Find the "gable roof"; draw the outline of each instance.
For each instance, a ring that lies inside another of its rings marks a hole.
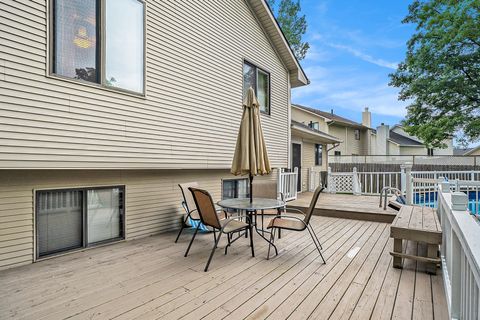
[[[407,146],[423,146],[423,144],[421,142],[414,140],[402,135],[390,130],[389,137],[390,135],[390,140],[400,145]]]
[[[467,155],[474,151],[475,149],[480,148],[478,147],[476,148],[454,148],[453,151],[453,155],[461,156],[462,155]]]
[[[290,82],[292,87],[297,87],[309,84],[310,82],[293,52],[287,40],[271,10],[266,0],[246,0],[263,28],[280,57],[289,71],[290,77]]]
[[[312,128],[308,126],[303,123],[293,120],[291,120],[291,125],[292,129],[295,129],[310,133],[310,134],[315,136],[320,139],[324,142],[331,144],[339,143],[343,142],[343,141],[334,136],[328,134],[322,131]]]
[[[469,148],[467,149],[463,155],[470,155],[475,152],[479,150],[480,150],[480,145],[475,147]]]
[[[307,111],[313,113],[326,119],[333,123],[333,122],[341,124],[346,126],[355,127],[353,128],[371,129],[362,124],[343,117],[327,112],[316,109],[309,107],[297,104],[292,104],[293,107],[296,107],[305,111]]]

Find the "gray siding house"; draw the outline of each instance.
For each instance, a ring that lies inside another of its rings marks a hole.
[[[0,20],[0,269],[26,264],[60,253],[91,247],[108,242],[147,236],[179,227],[181,211],[178,183],[196,180],[217,199],[242,192],[243,182],[229,174],[242,108],[243,91],[251,85],[256,90],[262,107],[262,122],[272,167],[289,167],[290,141],[290,88],[307,85],[308,81],[264,0],[199,1],[73,0],[1,1]]]

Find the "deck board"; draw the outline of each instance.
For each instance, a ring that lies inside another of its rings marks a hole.
[[[177,245],[173,243],[175,232],[87,250],[50,259],[34,264],[0,272],[0,319],[156,319],[160,318],[207,319],[287,319],[311,318],[326,319],[376,319],[397,318],[448,319],[441,275],[426,275],[424,263],[406,260],[403,270],[392,268],[392,257],[388,254],[393,243],[389,236],[390,224],[377,222],[314,216],[312,223],[324,247],[323,252],[328,264],[323,265],[308,233],[287,232],[278,240],[279,256],[266,260],[267,245],[258,236],[255,241],[256,257],[251,258],[247,240],[240,239],[231,248],[228,255],[223,254],[224,241],[220,246],[207,273],[203,269],[213,241],[211,234],[201,234],[195,242],[188,258],[182,257],[191,234],[186,232]],[[426,249],[408,240],[408,252]]]
[[[334,194],[322,192],[317,202],[314,214],[324,216],[340,218],[347,218],[371,221],[391,223],[396,215],[397,211],[387,206],[386,210],[383,210],[383,207],[379,207],[379,196],[375,196],[343,194]],[[309,207],[312,194],[311,192],[303,192],[298,195],[296,200],[288,202],[288,206],[290,207],[304,210]]]

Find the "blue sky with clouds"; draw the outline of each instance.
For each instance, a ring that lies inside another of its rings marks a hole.
[[[406,103],[397,100],[398,90],[388,86],[389,79],[388,74],[393,72],[399,62],[403,60],[406,50],[406,42],[414,31],[414,26],[402,24],[401,20],[407,15],[409,1],[337,0],[301,0],[302,10],[308,20],[308,28],[305,37],[311,46],[306,58],[301,63],[312,84],[292,90],[292,102],[306,105],[326,111],[333,109],[335,113],[360,122],[362,109],[367,106],[372,112],[372,126],[378,125],[382,122],[392,125],[399,122],[404,116]]]

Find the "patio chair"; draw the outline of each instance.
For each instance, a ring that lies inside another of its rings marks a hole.
[[[284,197],[283,193],[277,191],[277,181],[257,181],[252,183],[252,189],[253,197],[257,198],[278,199],[284,201]],[[261,229],[264,230],[264,216],[275,216],[281,214],[282,210],[286,214],[286,206],[279,210],[275,209],[262,210],[256,214],[261,216]],[[280,239],[280,232],[279,237]]]
[[[182,232],[186,228],[187,224],[189,218],[200,226],[201,220],[196,207],[195,202],[190,191],[188,189],[190,186],[195,188],[199,186],[197,182],[187,182],[189,183],[178,184],[179,187],[182,193],[183,198],[182,205],[186,213],[185,219],[183,220],[181,228],[176,238],[175,242],[176,244]],[[227,214],[222,210],[218,210],[217,214],[223,219],[227,218]],[[215,237],[215,230],[214,235]]]
[[[211,195],[205,190],[190,187],[189,190],[190,190],[196,205],[201,222],[205,225],[219,231],[218,237],[214,237],[214,245],[204,270],[206,273],[222,235],[223,234],[227,235],[228,246],[241,237],[236,238],[235,240],[231,241],[231,235],[235,232],[245,231],[250,233],[250,243],[252,255],[254,258],[253,233],[252,234],[253,229],[251,223],[247,223],[238,219],[249,217],[245,215],[239,215],[231,218],[220,220],[217,214]],[[185,254],[186,258],[196,235],[198,231],[198,227],[197,227]]]
[[[314,193],[309,207],[306,213],[298,209],[290,208],[289,207],[288,211],[293,211],[301,213],[305,217],[301,218],[294,216],[283,215],[280,217],[276,217],[270,221],[266,229],[272,229],[271,237],[270,238],[270,242],[274,241],[275,234],[275,230],[279,230],[283,229],[293,231],[301,231],[308,230],[324,264],[326,263],[322,254],[321,251],[323,249],[321,244],[313,228],[309,223],[314,211],[316,204],[321,192],[325,189],[322,187],[317,187]],[[271,244],[269,244],[267,258],[268,260],[270,256],[270,252]]]

